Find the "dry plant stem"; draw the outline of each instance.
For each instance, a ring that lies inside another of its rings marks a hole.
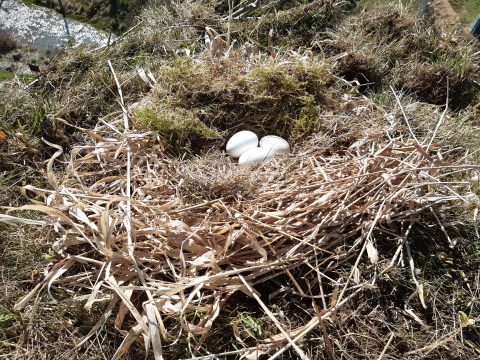
[[[383,232],[400,240],[391,264],[399,257],[415,218],[437,206],[450,206],[466,195],[467,183],[449,183],[441,176],[452,171],[471,171],[479,168],[455,163],[439,166],[410,140],[392,139],[361,145],[357,150],[334,153],[326,157],[313,151],[304,155],[262,164],[254,172],[259,180],[251,191],[253,196],[231,201],[223,197],[211,200],[182,197],[184,182],[185,162],[169,158],[156,145],[157,138],[151,133],[135,133],[125,130],[129,125],[124,116],[100,120],[89,144],[73,147],[68,170],[63,179],[50,182],[57,190],[29,186],[27,190],[43,201],[20,209],[41,211],[50,215],[59,237],[54,246],[57,251],[71,257],[53,268],[36,288],[16,305],[23,307],[42,290],[53,286],[90,292],[88,304],[100,301],[110,303],[118,297],[121,303],[114,326],[126,336],[117,354],[124,354],[140,335],[158,359],[162,356],[161,338],[172,338],[171,329],[163,325],[164,320],[180,322],[181,332],[187,334],[193,348],[201,348],[213,323],[231,294],[246,288],[244,282],[251,288],[286,273],[291,280],[291,293],[309,299],[321,299],[325,313],[320,318],[325,319],[361,289],[374,283],[374,276],[369,284],[361,282],[358,269],[366,250],[372,260],[377,249],[372,248],[378,233]],[[288,338],[280,331],[278,341],[261,344],[270,349],[296,346],[303,351],[298,341],[319,324],[316,318]],[[325,274],[347,265],[349,276],[341,283]],[[194,168],[197,174],[212,172],[210,165],[199,163]],[[81,263],[79,273],[65,275],[65,269]],[[326,281],[338,289],[333,295],[323,292]],[[147,299],[137,302],[132,296],[133,291],[145,294]],[[305,286],[296,280],[296,271],[302,271]],[[137,325],[125,322],[127,313],[135,318]],[[14,221],[1,216],[0,221]],[[406,313],[417,321],[407,308]],[[188,315],[196,312],[194,320]],[[107,139],[107,145],[99,145]]]
[[[348,296],[340,302],[336,302],[338,303],[321,316],[312,318],[303,331],[292,340],[296,343],[301,340],[305,336],[313,330],[319,324],[321,320],[325,320],[332,315],[342,306],[350,300],[366,287],[369,284],[364,284],[364,286],[357,289],[355,292]],[[287,350],[288,350],[291,345],[289,343],[286,345],[269,358],[269,360],[273,360],[278,358],[280,356]]]
[[[417,279],[415,273],[415,268],[414,261],[411,255],[410,247],[408,241],[405,241],[404,247],[405,246],[408,259],[411,272],[412,278],[416,286],[419,298],[422,305],[424,309],[427,309],[427,306],[425,302],[424,294],[423,290],[423,286]]]
[[[389,264],[385,269],[381,271],[379,275],[382,275],[387,272],[394,267],[394,265],[400,255],[405,243],[407,240],[410,232],[413,227],[414,223],[413,219],[409,224],[407,229],[405,233],[401,238],[400,236],[400,242],[394,255],[391,260]]]
[[[347,279],[337,300],[339,302],[341,301],[346,291],[351,280],[354,276],[356,269],[358,269],[358,266],[363,255],[367,247],[367,242],[363,239],[362,238],[363,244],[363,246],[351,270],[348,278]]]
[[[444,234],[447,239],[448,242],[450,247],[453,248],[455,247],[455,244],[450,237],[443,224],[437,215],[435,211],[431,208],[430,209],[436,220],[441,230]]]
[[[390,86],[390,88],[392,91],[397,102],[400,108],[404,119],[406,123],[410,133],[410,134],[414,140],[415,138],[416,143],[420,146],[420,144],[417,138],[414,133],[407,116],[406,115],[404,109],[398,96],[392,86]]]
[[[125,192],[127,199],[126,210],[126,214],[124,222],[127,231],[128,247],[128,253],[135,267],[137,273],[143,285],[147,288],[147,284],[145,277],[136,260],[134,253],[132,222],[131,197],[131,148],[130,141],[128,137],[129,132],[129,122],[128,111],[126,108],[123,97],[122,89],[110,60],[107,61],[117,86],[117,87],[120,100],[119,100],[122,110],[124,122],[124,131],[127,150],[127,163],[126,167],[127,171],[126,178],[126,187]],[[160,332],[158,330],[160,324],[163,326],[160,314],[154,305],[155,304],[145,304],[146,315],[149,321],[150,335],[150,340],[152,344],[155,360],[163,360]],[[150,291],[146,289],[146,293],[150,301],[154,301],[154,297]]]
[[[127,205],[125,221],[125,226],[127,230],[128,245],[128,249],[129,255],[133,258],[133,239],[131,223],[132,219],[131,218],[131,151],[130,144],[127,137],[127,173],[126,178],[127,182],[126,187]],[[110,60],[108,60],[108,64],[113,75],[115,81],[120,99],[119,103],[120,103],[122,109],[124,122],[124,132],[126,135],[129,131],[129,125],[128,112],[124,104],[123,95],[121,87]]]
[[[247,347],[242,349],[231,351],[214,354],[194,357],[182,359],[183,360],[211,360],[216,359],[222,357],[226,357],[234,355],[237,355],[248,352],[258,350],[258,347]]]
[[[378,358],[378,360],[383,360],[385,354],[392,341],[395,336],[395,334],[396,333],[392,332],[384,348]]]
[[[268,316],[274,323],[288,341],[289,343],[295,350],[302,360],[305,359],[305,360],[310,358],[299,348],[297,344],[295,344],[276,317],[274,316],[265,304],[264,304],[256,293],[246,281],[242,275],[238,275],[240,279],[247,289],[252,297],[256,300],[261,307]]]
[[[443,121],[448,109],[448,105],[447,105],[445,105],[445,108],[440,117],[434,130],[431,138],[427,146],[426,151],[427,152],[429,151],[436,136],[441,125],[442,125]],[[448,95],[447,96],[447,104],[448,104]],[[448,90],[447,93],[448,94]]]
[[[106,310],[102,315],[101,317],[88,333],[82,340],[82,341],[75,345],[75,347],[65,355],[65,358],[69,356],[78,349],[80,349],[91,337],[95,335],[106,322],[111,315],[115,306],[116,306],[118,299],[116,296],[109,304]]]
[[[455,330],[438,340],[424,347],[405,353],[405,356],[410,356],[414,355],[421,354],[424,356],[429,354],[431,352],[437,348],[441,346],[444,346],[450,342],[463,330],[460,328]]]

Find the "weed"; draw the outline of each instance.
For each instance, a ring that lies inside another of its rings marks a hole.
[[[15,314],[8,312],[0,312],[0,329],[3,329],[8,328],[15,319]]]

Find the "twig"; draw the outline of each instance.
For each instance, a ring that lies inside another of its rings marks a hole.
[[[418,145],[420,145],[420,144],[417,138],[414,133],[409,121],[406,115],[400,100],[392,86],[390,86],[391,89],[398,104],[400,108],[404,119],[408,127],[409,131],[411,135],[415,140]]]
[[[349,301],[361,291],[365,288],[363,287],[358,289],[353,293],[347,297],[342,301],[337,303],[333,308],[331,308],[324,314],[320,317],[316,317],[312,318],[305,329],[298,335],[293,339],[293,342],[297,342],[313,330],[319,324],[320,320],[326,319],[339,309],[342,306]],[[272,360],[277,359],[281,355],[291,346],[289,342],[288,344],[271,356],[268,360]]]
[[[295,350],[302,360],[308,360],[309,358],[298,346],[290,337],[288,333],[283,329],[283,327],[278,320],[270,311],[251,287],[245,280],[245,278],[241,275],[238,276],[247,289],[252,297],[255,299],[264,311],[274,323],[281,332],[285,337],[289,343]]]
[[[378,360],[383,360],[383,358],[394,337],[395,336],[394,332],[392,332],[385,346],[380,354],[378,358]]]
[[[425,302],[423,289],[423,285],[419,283],[416,277],[415,272],[415,268],[414,261],[412,257],[408,241],[406,241],[404,245],[406,249],[407,255],[409,262],[412,278],[416,286],[419,298],[424,309],[427,309],[427,306]]]

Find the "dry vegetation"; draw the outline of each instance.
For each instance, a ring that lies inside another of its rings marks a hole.
[[[9,52],[13,50],[17,47],[17,43],[16,42],[11,35],[7,33],[2,31],[1,33],[0,31],[0,54],[4,54]]]
[[[480,352],[480,247],[476,222],[478,203],[478,123],[480,94],[471,81],[479,78],[479,44],[459,33],[442,33],[428,19],[417,18],[411,9],[396,5],[360,12],[346,1],[268,2],[253,8],[232,2],[231,11],[225,2],[195,1],[144,10],[137,27],[111,47],[94,51],[88,48],[60,51],[37,83],[26,90],[20,82],[0,83],[1,115],[0,126],[7,136],[0,140],[1,201],[5,206],[0,217],[3,255],[0,318],[0,356],[7,358],[137,358],[146,356],[158,359],[268,358],[339,359],[475,359]],[[293,146],[292,154],[252,168],[240,168],[221,152],[227,138],[239,128],[285,136]],[[205,33],[211,38],[211,46],[205,46]]]

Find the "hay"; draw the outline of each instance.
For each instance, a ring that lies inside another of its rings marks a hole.
[[[178,336],[165,324],[173,322],[181,324],[181,332],[188,333],[195,349],[199,349],[229,298],[238,291],[254,297],[282,332],[257,347],[265,352],[279,351],[278,355],[292,345],[301,358],[308,358],[297,343],[323,319],[329,319],[336,310],[363,289],[374,285],[378,273],[371,278],[362,276],[359,265],[368,258],[383,274],[394,264],[405,242],[398,241],[398,249],[392,261],[380,261],[376,243],[386,239],[381,234],[393,234],[401,240],[403,234],[397,229],[407,229],[427,210],[471,200],[466,192],[469,182],[448,182],[449,174],[474,168],[439,159],[432,151],[441,152],[436,145],[428,141],[421,145],[416,140],[403,138],[358,142],[349,148],[326,156],[320,150],[298,151],[290,157],[276,159],[252,169],[250,175],[239,175],[232,164],[225,166],[198,161],[189,162],[168,158],[154,134],[124,131],[122,118],[97,126],[94,137],[86,138],[86,145],[73,147],[65,176],[57,179],[53,171],[53,160],[62,153],[59,149],[48,165],[50,190],[27,186],[26,191],[45,199],[19,209],[41,211],[50,215],[58,237],[54,247],[64,258],[54,265],[33,291],[16,304],[15,310],[23,309],[38,291],[46,288],[52,299],[51,286],[80,292],[79,299],[87,300],[85,307],[89,309],[96,303],[109,303],[107,312],[89,334],[85,341],[115,312],[115,327],[126,337],[115,358],[125,353],[140,334],[152,346],[157,359],[161,357],[162,341]],[[289,276],[293,290],[305,298],[321,298],[325,306],[320,317],[312,310],[312,319],[305,326],[287,331],[260,299],[257,287],[282,274]],[[206,181],[218,182],[212,174],[205,173],[199,196],[185,195],[185,183],[202,174],[202,170],[215,169],[220,176],[238,176],[236,182],[225,186],[238,187],[242,197],[230,188],[226,197],[202,197]],[[340,291],[335,295],[325,293],[322,283],[332,282],[324,274],[345,265],[351,266],[350,276],[338,282]],[[412,261],[412,275],[423,303],[422,285],[416,280]],[[125,321],[129,313],[132,321]]]

